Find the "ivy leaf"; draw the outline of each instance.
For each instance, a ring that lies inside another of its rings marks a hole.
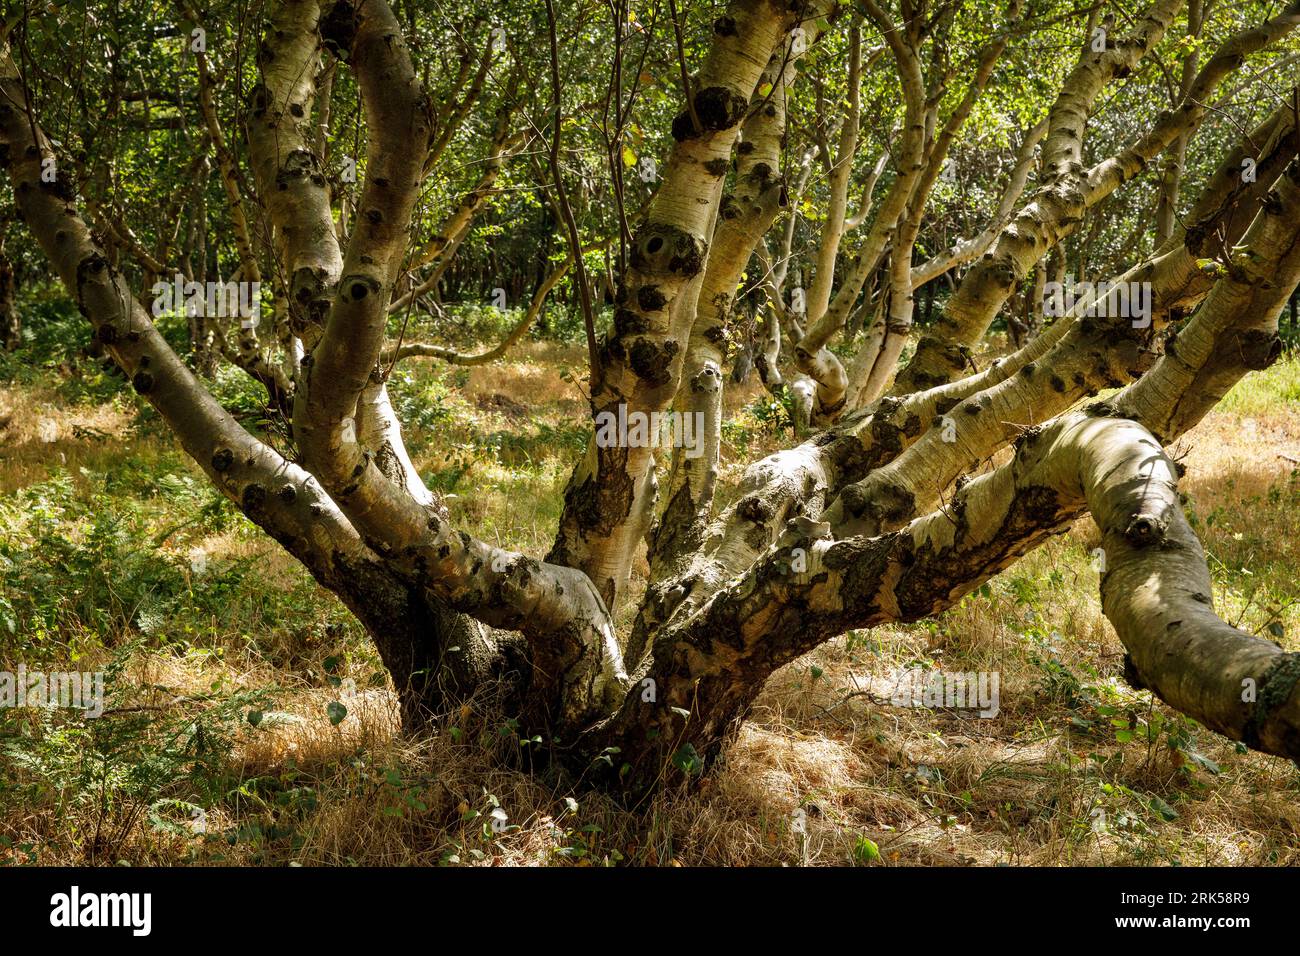
[[[347,715],[347,709],[341,702],[333,701],[328,704],[326,709],[331,725],[338,726]]]

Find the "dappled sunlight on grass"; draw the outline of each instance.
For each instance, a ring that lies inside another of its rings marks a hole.
[[[157,770],[146,790],[114,777],[79,780],[67,772],[82,738],[28,726],[34,744],[0,797],[0,857],[20,845],[39,862],[422,864],[1128,864],[1295,864],[1300,861],[1300,774],[1288,763],[1252,754],[1180,717],[1122,680],[1124,651],[1100,611],[1092,518],[1084,519],[932,621],[842,635],[774,674],[719,770],[696,793],[667,792],[633,813],[609,797],[566,788],[527,766],[528,743],[488,696],[444,718],[431,738],[415,743],[398,736],[396,699],[373,646],[338,602],[210,489],[202,475],[155,427],[138,428],[131,403],[61,405],[40,385],[0,389],[0,556],[0,634],[15,652],[34,660],[80,659],[118,667],[111,704],[123,714],[146,715],[131,739]],[[444,494],[456,525],[485,540],[540,557],[550,546],[567,477],[589,434],[581,388],[564,370],[580,367],[581,349],[530,342],[501,365],[467,370],[412,359],[392,386],[422,475]],[[1300,359],[1249,378],[1173,450],[1185,461],[1187,509],[1210,558],[1217,608],[1228,620],[1292,649],[1300,648],[1300,413]],[[960,709],[899,707],[890,697],[891,679],[909,669],[999,673],[1001,709],[989,720]],[[728,500],[744,463],[787,442],[780,407],[753,384],[729,393],[720,500]],[[104,792],[122,836],[92,849],[85,840]],[[485,822],[498,805],[509,815],[504,833]],[[42,415],[54,420],[54,442],[38,434]],[[633,579],[631,606],[644,584],[644,561]],[[189,824],[197,807],[205,813],[202,833]]]

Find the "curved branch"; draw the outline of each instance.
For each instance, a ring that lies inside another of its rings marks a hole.
[[[433,357],[457,366],[475,366],[489,363],[499,358],[521,340],[536,320],[541,311],[547,297],[557,283],[567,274],[572,262],[572,258],[566,258],[548,274],[534,295],[523,317],[498,345],[484,352],[467,354],[446,347],[422,343],[408,343],[386,350],[381,357],[381,363],[388,367],[408,357]]]

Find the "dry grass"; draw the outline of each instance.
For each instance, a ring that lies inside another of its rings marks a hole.
[[[1119,679],[1123,650],[1100,612],[1089,550],[1096,545],[1096,528],[1085,519],[936,621],[840,637],[775,673],[720,768],[693,792],[667,792],[632,810],[605,795],[564,787],[519,763],[517,738],[488,699],[445,718],[436,734],[417,743],[398,737],[395,702],[387,687],[344,694],[326,677],[328,656],[346,652],[340,676],[363,682],[375,655],[355,629],[281,627],[220,638],[205,647],[140,649],[127,668],[135,705],[168,708],[222,690],[276,688],[259,726],[241,725],[225,759],[226,789],[207,802],[207,835],[165,833],[140,821],[113,848],[112,858],[135,863],[462,865],[640,864],[645,865],[1056,865],[1071,864],[1294,865],[1300,862],[1300,773],[1286,761],[1251,754],[1204,730],[1180,751],[1160,738],[1120,742],[1097,702],[1133,723],[1174,714]],[[1298,450],[1300,446],[1300,359],[1249,380],[1177,446],[1189,469],[1183,488],[1212,562],[1220,613],[1257,632],[1278,621],[1292,650],[1300,623]],[[420,466],[434,473],[467,435],[546,422],[557,428],[581,418],[582,396],[559,372],[581,360],[571,349],[531,344],[506,363],[472,371],[447,425],[427,430]],[[56,409],[39,393],[2,390],[0,418],[12,417],[0,460],[0,492],[9,493],[63,468],[108,468],[115,456],[159,457],[157,438],[129,436],[129,408]],[[537,553],[548,545],[571,455],[528,448],[528,454],[475,454],[451,506],[468,531]],[[956,710],[895,707],[888,700],[888,676],[911,665],[1001,674],[1001,711],[993,720]],[[92,808],[50,798],[0,812],[0,834],[44,864],[84,862]],[[199,541],[216,561],[256,560],[265,589],[301,586],[301,572],[264,540],[240,530],[166,543],[177,554]],[[730,453],[751,458],[778,444],[744,407],[752,391],[732,408],[751,433]],[[33,408],[54,419],[58,434],[52,448],[31,430]],[[495,805],[506,811],[508,828],[497,834],[485,823]],[[326,706],[341,697],[349,713],[336,727],[326,716]],[[75,438],[75,423],[108,437]],[[732,458],[723,471],[733,481],[742,463]]]
[[[0,492],[8,492],[46,478],[53,463],[65,466],[74,461],[91,467],[108,463],[120,452],[120,441],[127,433],[132,417],[128,408],[121,404],[63,406],[58,403],[52,389],[34,390],[0,386],[0,485]]]

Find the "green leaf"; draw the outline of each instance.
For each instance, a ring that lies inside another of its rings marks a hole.
[[[702,759],[691,742],[687,742],[677,750],[672,759],[673,765],[688,775],[694,775],[700,773],[703,769],[703,763]]]
[[[1152,810],[1159,814],[1165,821],[1171,821],[1178,818],[1179,814],[1172,806],[1160,797],[1152,794],[1149,798],[1149,804]]]
[[[871,862],[880,859],[880,852],[876,843],[865,836],[860,836],[853,847],[853,856],[856,862],[863,863]]]
[[[347,714],[347,708],[341,703],[337,701],[333,701],[328,704],[326,710],[328,716],[331,724],[335,726],[340,724]]]
[[[260,710],[250,710],[247,715],[247,720],[250,725],[257,728],[261,723],[263,718],[263,712]]]
[[[1212,774],[1217,775],[1221,773],[1221,767],[1213,760],[1193,750],[1191,751],[1185,751],[1185,756],[1194,764]]]

